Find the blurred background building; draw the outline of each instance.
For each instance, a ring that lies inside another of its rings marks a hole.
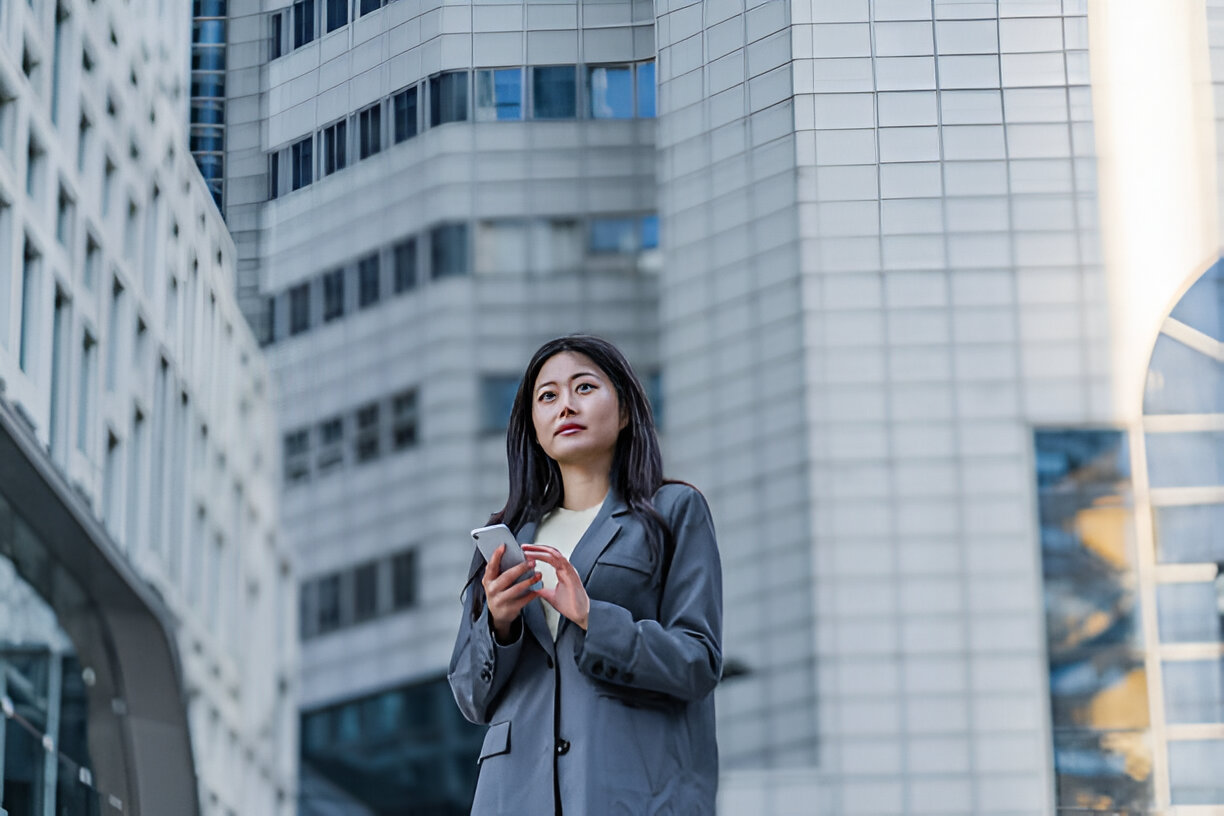
[[[1069,811],[1215,813],[1224,805],[1224,681],[1221,677],[1221,466],[1218,128],[1214,100],[1224,76],[1218,0],[1156,4],[1116,0],[864,0],[440,3],[435,0],[235,0],[196,9],[217,24],[195,38],[200,72],[199,111],[225,91],[223,150],[197,130],[235,244],[238,301],[265,345],[278,386],[284,535],[299,555],[303,813],[466,813],[480,733],[459,720],[444,681],[471,529],[504,502],[504,422],[517,377],[536,344],[563,331],[592,331],[618,342],[648,381],[663,431],[670,475],[698,483],[714,508],[726,570],[728,677],[718,692],[725,814],[1033,814]]]
[[[191,16],[181,3],[41,1],[0,5],[0,531],[0,813],[16,814],[288,814],[296,811],[296,598],[291,555],[277,533],[278,479],[270,372],[233,296],[236,250],[187,149],[185,120]]]

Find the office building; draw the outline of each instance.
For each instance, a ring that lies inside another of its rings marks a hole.
[[[1213,97],[1221,81],[1219,3],[1151,4],[1078,0],[864,0],[454,3],[302,0],[282,7],[230,4],[229,69],[225,191],[238,254],[239,297],[265,343],[281,387],[285,535],[302,556],[303,768],[379,813],[414,800],[462,813],[474,738],[449,712],[443,680],[467,549],[465,534],[503,500],[502,425],[513,378],[539,340],[575,328],[609,335],[651,379],[672,474],[700,485],[712,504],[725,562],[727,678],[718,692],[725,814],[1038,814],[1073,809],[1144,812],[1224,806],[1217,775],[1224,746],[1217,577],[1224,557],[1210,533],[1220,503],[1217,450],[1219,145]]]
[[[277,465],[270,370],[233,297],[236,250],[186,146],[190,11],[167,2],[60,2],[5,3],[0,9],[0,457],[0,677],[2,808],[11,816],[30,814],[287,814],[296,811],[295,596],[292,558],[277,534]]]

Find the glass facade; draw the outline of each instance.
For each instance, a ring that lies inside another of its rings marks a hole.
[[[1132,534],[1134,516],[1130,475],[1130,457],[1124,432],[1109,430],[1038,431],[1035,438],[1042,562],[1044,584],[1056,795],[1058,809],[1147,811],[1153,801],[1150,723]]]
[[[1038,430],[1035,442],[1047,628],[1057,807],[1061,811],[1155,813],[1185,806],[1218,809],[1224,805],[1224,603],[1224,412],[1221,340],[1224,336],[1224,272],[1217,262],[1187,292],[1164,322],[1153,350],[1145,383],[1142,426],[1131,430]],[[1131,473],[1131,461],[1145,465]]]
[[[227,9],[225,0],[206,0],[193,3],[190,98],[190,149],[218,209],[223,210],[224,166],[224,125]]]
[[[476,760],[485,729],[466,722],[458,711],[445,678],[440,678],[384,691],[303,714],[301,723],[303,772],[319,774],[376,813],[409,813],[422,816],[461,816],[469,811],[477,773]]]
[[[1160,699],[1164,705],[1166,735],[1162,742],[1166,752],[1171,806],[1224,806],[1224,586],[1224,431],[1224,373],[1220,342],[1224,335],[1224,270],[1218,261],[1193,285],[1171,311],[1154,346],[1145,386],[1143,434],[1151,508],[1152,575],[1160,672]]]

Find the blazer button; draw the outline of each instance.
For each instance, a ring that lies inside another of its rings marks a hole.
[[[491,681],[491,673],[487,669],[483,669],[480,673],[480,679],[487,683]]]
[[[604,674],[604,668],[602,662],[598,660],[592,664],[591,669],[592,673],[597,674]]]
[[[557,755],[565,755],[570,750],[570,742],[563,739],[558,739],[556,743],[556,751]]]
[[[605,671],[605,676],[610,679],[614,679],[618,673],[616,666],[611,666]]]

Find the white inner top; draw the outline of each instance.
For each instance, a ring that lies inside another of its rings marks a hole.
[[[602,506],[602,503],[583,510],[568,510],[559,506],[544,517],[537,529],[535,544],[557,548],[568,560],[579,541],[587,530]],[[549,589],[556,588],[557,578],[554,570],[549,564],[537,559],[536,570],[541,574],[544,587]],[[560,621],[560,615],[552,605],[540,599],[547,623],[555,641]]]

